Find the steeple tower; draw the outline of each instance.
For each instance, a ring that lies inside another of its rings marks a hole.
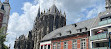
[[[106,10],[110,10],[111,8],[111,0],[105,0],[106,2]]]
[[[37,17],[39,18],[40,16],[40,7],[39,5]]]

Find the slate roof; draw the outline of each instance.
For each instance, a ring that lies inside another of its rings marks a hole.
[[[51,5],[50,12],[50,13],[54,13],[59,11],[54,3],[52,7]]]
[[[61,28],[59,28],[55,30],[44,36],[42,40],[40,41],[48,40],[54,38],[60,37],[74,34],[85,32],[90,31],[90,28],[96,26],[98,25],[96,24],[99,24],[94,22],[98,19],[95,18],[94,18],[84,21],[73,24],[65,26]],[[82,29],[82,32],[81,32],[77,30]],[[71,34],[68,33],[71,31]],[[76,27],[76,25],[77,25],[77,26]],[[86,30],[86,28],[87,28],[87,29]],[[60,35],[61,35],[62,36],[60,36]]]

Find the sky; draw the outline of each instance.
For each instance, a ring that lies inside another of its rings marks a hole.
[[[37,15],[37,12],[40,4],[40,7],[41,11],[47,10],[48,9],[54,4],[56,5],[58,9],[62,11],[63,14],[65,11],[66,15],[66,21],[67,25],[68,25],[82,21],[96,17],[97,17],[97,16],[100,12],[105,11],[105,0],[54,0],[56,1],[52,0],[9,0],[9,1],[11,8],[10,14],[9,18],[10,16],[9,20],[7,33],[8,33],[6,40],[7,40],[5,43],[8,47],[10,43],[11,45],[11,49],[15,49],[12,47],[14,47],[14,43],[15,39],[19,37],[19,36],[24,34],[25,35],[27,36],[28,32],[33,28],[34,21]],[[5,0],[1,0],[2,2]]]

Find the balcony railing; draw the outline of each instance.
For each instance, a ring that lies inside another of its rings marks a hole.
[[[104,39],[108,38],[108,34],[107,33],[103,33],[103,34],[94,35],[89,37],[89,39],[93,41],[93,40],[97,40]]]
[[[111,19],[107,20],[99,22],[98,26],[99,24],[99,26],[107,24],[110,24],[111,23]]]
[[[91,48],[94,49],[111,49],[111,48],[107,47],[101,47],[97,48]]]

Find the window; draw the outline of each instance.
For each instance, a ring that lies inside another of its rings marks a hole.
[[[43,45],[42,44],[41,49],[43,49]]]
[[[63,34],[59,33],[55,36],[58,37],[59,37]]]
[[[45,44],[44,49],[47,49],[47,45],[46,46]]]
[[[80,29],[80,32],[82,32],[82,29]]]
[[[81,39],[81,49],[86,49],[86,40],[85,39]]]
[[[72,49],[77,49],[77,40],[73,40],[72,43],[73,41],[72,45]]]
[[[53,43],[53,49],[56,49],[56,45],[57,44]]]
[[[72,33],[70,29],[69,31],[66,32],[70,35]]]
[[[68,49],[68,47],[67,42],[64,42],[64,49]]]
[[[48,49],[50,49],[50,43],[48,46]]]
[[[60,47],[60,41],[57,45],[57,49],[60,49],[61,45]]]
[[[85,28],[86,32],[88,28],[86,26]]]

